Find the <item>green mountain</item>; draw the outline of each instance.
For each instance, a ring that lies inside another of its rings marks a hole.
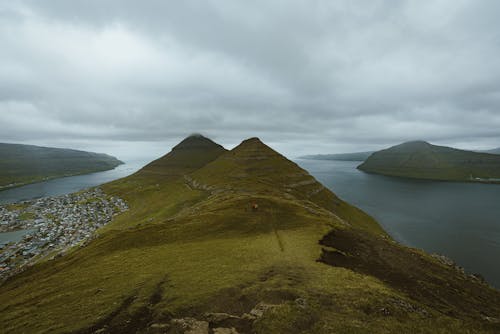
[[[0,143],[0,189],[13,187],[59,177],[82,174],[112,169],[123,163],[110,155],[75,150],[43,147],[28,145]]]
[[[500,292],[464,273],[440,258],[397,244],[382,229],[373,218],[342,200],[315,180],[311,175],[255,138],[248,139],[229,152],[205,137],[189,137],[166,155],[126,178],[112,182],[102,187],[106,193],[126,199],[130,208],[100,230],[98,236],[84,247],[79,247],[61,257],[41,262],[0,285],[0,322],[5,333],[189,333],[209,334],[234,333],[289,334],[367,333],[494,333],[500,330]]]
[[[357,168],[363,171],[391,176],[436,180],[459,181],[500,182],[500,156],[491,154],[467,151],[441,146],[433,145],[423,141],[412,141],[388,148],[374,153],[364,162]]]
[[[188,137],[175,146],[168,154],[150,163],[141,169],[140,174],[156,174],[177,176],[186,174],[202,167],[209,162],[216,159],[220,155],[227,151],[222,146],[215,143],[213,141],[198,134],[195,134]]]
[[[307,155],[299,157],[299,159],[318,160],[327,160],[350,161],[365,161],[373,152],[374,154],[373,150],[368,152],[343,153],[341,154],[327,154]]]
[[[494,149],[481,151],[483,153],[498,154],[500,154],[500,148],[498,148]]]

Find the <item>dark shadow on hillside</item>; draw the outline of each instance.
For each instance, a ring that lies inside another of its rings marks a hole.
[[[334,266],[346,268],[364,274],[374,276],[394,288],[403,292],[416,301],[446,315],[460,319],[481,319],[484,323],[486,328],[500,330],[500,324],[495,320],[500,312],[500,292],[448,265],[442,264],[430,257],[415,250],[403,247],[385,238],[355,230],[333,230],[320,240],[320,244],[334,249],[323,249],[319,261]]]

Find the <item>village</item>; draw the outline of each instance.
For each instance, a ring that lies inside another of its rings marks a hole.
[[[42,259],[51,260],[66,253],[69,248],[76,246],[82,246],[93,238],[97,229],[109,223],[115,215],[128,210],[128,206],[122,199],[106,195],[99,187],[87,191],[55,197],[48,197],[12,204],[0,205],[0,232],[10,232],[17,231],[24,235],[17,241],[11,241],[7,243],[0,243],[0,282],[21,271]]]

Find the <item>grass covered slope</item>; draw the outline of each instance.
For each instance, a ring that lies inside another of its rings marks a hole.
[[[156,174],[176,176],[181,176],[189,172],[202,167],[209,162],[215,159],[221,154],[227,150],[220,145],[215,143],[211,140],[198,134],[194,134],[186,138],[177,145],[166,155],[150,163],[141,169],[140,174]]]
[[[247,140],[229,152],[204,137],[190,138],[164,157],[133,175],[106,185],[104,191],[128,200],[130,209],[100,231],[99,236],[88,245],[53,261],[38,264],[0,286],[0,320],[6,333],[215,333],[214,328],[234,328],[240,333],[462,333],[493,333],[499,330],[500,296],[498,292],[421,252],[403,247],[393,242],[372,218],[341,200],[306,172],[255,138]],[[209,326],[211,331],[189,332],[187,324],[194,321]]]
[[[110,155],[75,150],[43,147],[28,145],[0,143],[0,189],[7,188],[59,177],[82,174],[112,169],[123,163]]]
[[[363,171],[391,176],[425,179],[455,181],[500,182],[500,156],[491,154],[466,151],[447,147],[432,145],[426,142],[420,141],[408,142],[376,152],[357,168]]]

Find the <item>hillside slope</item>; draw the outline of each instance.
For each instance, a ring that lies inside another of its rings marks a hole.
[[[205,137],[189,138],[167,155],[132,175],[103,186],[106,193],[124,198],[131,208],[100,231],[99,236],[86,246],[55,260],[38,264],[0,286],[0,320],[6,333],[243,333],[316,333],[492,333],[500,331],[500,293],[449,265],[420,251],[403,247],[394,242],[371,217],[341,200],[302,169],[254,137],[228,152]]]
[[[75,150],[43,147],[28,145],[0,143],[0,189],[7,188],[59,177],[82,174],[112,169],[123,163],[110,155]]]
[[[500,156],[491,154],[467,151],[446,147],[433,145],[422,141],[415,141],[401,144],[374,153],[364,162],[357,168],[363,171],[386,175],[413,178],[438,180],[459,181],[500,182]]]

